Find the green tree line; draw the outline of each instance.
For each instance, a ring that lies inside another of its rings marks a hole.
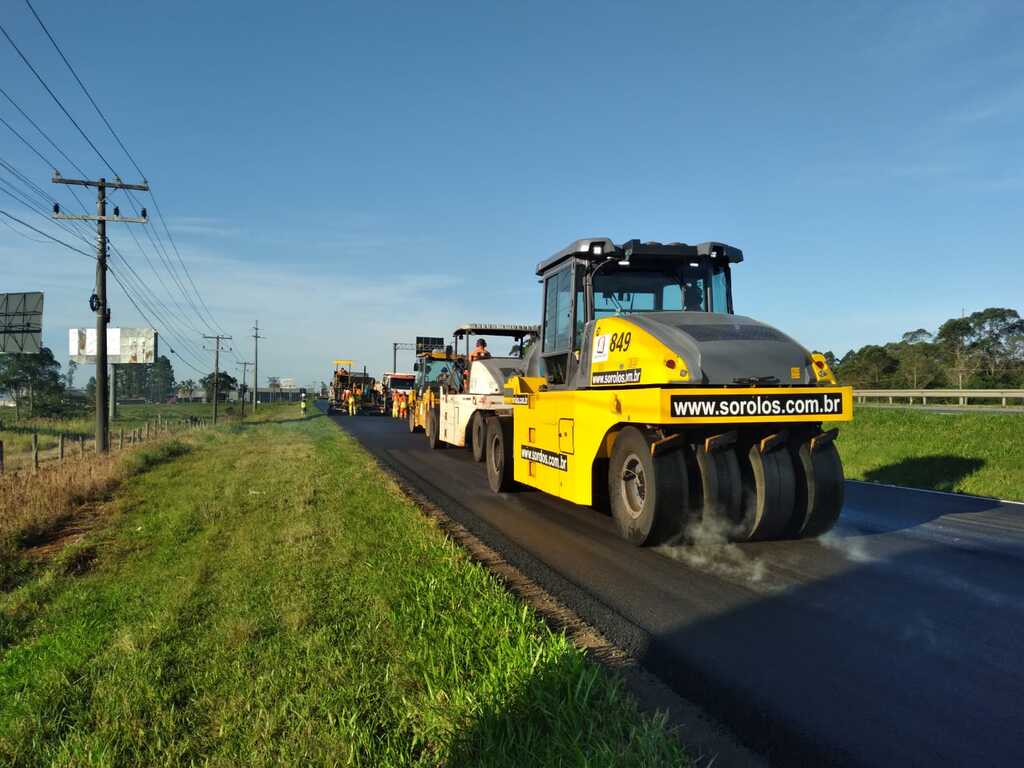
[[[1005,308],[987,308],[963,317],[948,319],[934,332],[921,328],[904,333],[899,340],[882,345],[868,345],[850,351],[838,360],[831,352],[826,354],[841,383],[864,389],[987,388],[1024,388],[1024,322],[1016,310]]]

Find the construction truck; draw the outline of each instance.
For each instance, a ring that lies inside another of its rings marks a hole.
[[[454,394],[462,391],[465,365],[464,359],[455,353],[452,346],[448,345],[444,347],[418,351],[414,365],[415,378],[413,387],[410,393],[410,402],[408,410],[408,427],[410,432],[425,432],[429,435],[439,433],[436,426],[437,408],[442,394]]]
[[[737,541],[818,536],[832,528],[843,505],[843,469],[835,443],[837,429],[823,431],[821,423],[852,420],[852,389],[839,386],[823,355],[812,353],[776,328],[733,312],[732,267],[743,260],[742,250],[716,241],[694,245],[632,241],[619,245],[604,237],[579,240],[536,266],[543,285],[541,340],[527,354],[525,375],[510,376],[505,383],[505,401],[513,410],[487,418],[485,455],[489,485],[494,492],[511,491],[518,482],[576,503],[608,508],[623,538],[637,545],[665,542],[705,523]]]
[[[338,410],[344,413],[349,413],[348,404],[345,400],[345,393],[349,392],[353,393],[356,399],[356,413],[378,413],[382,412],[380,403],[381,397],[374,378],[369,376],[364,365],[362,372],[354,369],[354,361],[349,359],[340,359],[334,361],[335,366],[329,390],[328,411]]]
[[[346,359],[335,359],[334,368],[328,388],[328,411],[338,411],[348,413],[348,405],[344,401],[344,394],[351,390],[352,384],[351,369],[354,361]]]
[[[484,460],[485,430],[486,419],[497,414],[511,415],[511,406],[505,403],[503,389],[505,381],[512,375],[525,375],[524,359],[526,348],[536,340],[540,326],[517,324],[475,324],[461,325],[453,331],[453,359],[462,374],[458,379],[462,386],[438,387],[429,393],[423,407],[427,412],[424,426],[430,447],[435,449],[447,445],[471,448],[474,459],[479,462]],[[478,359],[469,364],[471,339],[486,337],[508,338],[512,346],[506,356]],[[466,345],[464,353],[458,353],[462,344]]]
[[[385,414],[391,413],[395,394],[408,394],[413,388],[415,381],[415,373],[393,372],[383,373],[382,380],[383,406]]]

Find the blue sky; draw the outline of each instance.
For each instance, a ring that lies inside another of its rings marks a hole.
[[[518,3],[514,4],[151,2],[63,3],[39,0],[33,3],[152,182],[181,254],[220,327],[234,335],[238,357],[251,359],[250,327],[257,317],[268,338],[261,349],[261,374],[325,379],[335,357],[353,357],[376,373],[390,367],[390,342],[447,333],[461,321],[538,322],[540,299],[534,264],[579,236],[728,242],[744,249],[747,261],[734,273],[736,310],[772,323],[814,348],[844,351],[987,306],[1021,307],[1024,173],[1024,4],[1015,2],[839,3]],[[28,241],[0,226],[0,290],[42,289],[47,292],[46,341],[64,355],[67,327],[89,323],[90,262],[61,248]],[[135,175],[21,1],[10,0],[1,21],[124,178]],[[99,176],[104,167],[5,42],[0,38],[1,84],[87,172]],[[111,237],[173,312],[190,313],[165,271],[166,292],[122,225],[111,225]],[[0,125],[0,156],[47,187],[48,169]],[[116,286],[112,298],[115,324],[143,324]],[[0,116],[25,127],[11,107],[0,98]],[[173,359],[179,379],[195,373]],[[20,208],[1,194],[3,210]]]

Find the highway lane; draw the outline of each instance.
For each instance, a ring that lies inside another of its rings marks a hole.
[[[1024,505],[848,482],[847,503],[838,527],[822,540],[734,545],[699,536],[696,544],[654,550],[633,548],[619,539],[608,516],[530,490],[496,496],[488,489],[484,469],[462,449],[430,450],[423,434],[409,435],[404,424],[386,417],[333,417],[385,463],[619,645],[635,654],[644,666],[731,727],[742,740],[777,763],[1004,765],[1019,764],[1024,746]]]

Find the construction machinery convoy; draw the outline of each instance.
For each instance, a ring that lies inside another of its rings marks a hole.
[[[383,413],[380,393],[377,389],[375,380],[368,375],[365,366],[361,372],[353,370],[353,359],[336,359],[334,363],[334,369],[329,387],[328,400],[328,410],[350,413],[349,405],[346,401],[349,393],[354,397],[354,413],[366,413],[370,412]]]
[[[475,460],[483,462],[485,419],[498,414],[511,415],[511,406],[506,404],[503,390],[505,381],[512,375],[525,375],[524,353],[527,346],[537,338],[540,326],[478,323],[459,326],[453,333],[453,344],[444,350],[425,352],[418,356],[414,406],[409,412],[410,431],[424,430],[433,449],[445,444],[460,447],[471,447]],[[478,359],[470,363],[470,339],[485,336],[513,339],[513,347],[507,356]],[[464,342],[465,354],[457,352]]]
[[[409,431],[426,431],[431,447],[468,444],[485,463],[489,485],[494,492],[509,492],[521,483],[575,503],[609,509],[623,538],[637,545],[661,543],[704,524],[737,541],[819,536],[834,526],[843,505],[843,469],[835,444],[836,430],[823,431],[821,423],[852,420],[852,389],[839,386],[825,359],[773,327],[733,312],[732,266],[743,261],[742,250],[719,242],[695,244],[579,239],[536,267],[543,286],[542,324],[519,338],[537,342],[519,345],[520,357],[473,362],[466,387],[466,357],[454,346],[421,354],[417,366],[416,407],[410,409]]]

